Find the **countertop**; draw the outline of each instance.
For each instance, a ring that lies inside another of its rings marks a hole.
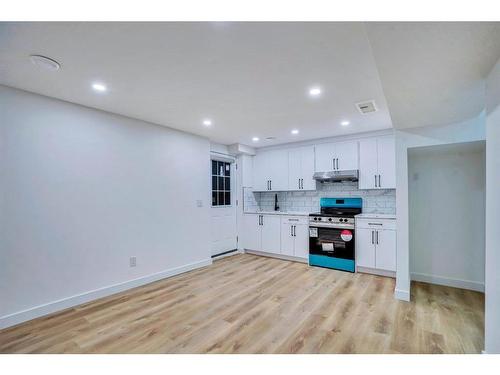
[[[355,216],[355,218],[364,219],[390,219],[394,220],[396,219],[396,215],[390,214],[386,214],[368,213],[363,213]]]
[[[309,212],[286,211],[285,211],[246,211],[248,212],[244,212],[244,214],[256,214],[273,215],[277,215],[296,216],[309,216]]]

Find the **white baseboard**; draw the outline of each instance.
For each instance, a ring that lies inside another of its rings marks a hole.
[[[411,280],[434,284],[447,286],[471,290],[482,292],[485,290],[484,283],[473,281],[457,279],[431,275],[419,273],[411,273]]]
[[[260,251],[253,250],[249,250],[245,249],[245,253],[247,253],[262,256],[274,258],[285,260],[293,261],[308,264],[308,259],[304,258],[297,257],[271,253]]]
[[[229,253],[224,254],[216,256],[212,258],[214,261],[217,260],[227,257],[228,257],[244,253],[244,251],[238,249]]]
[[[387,277],[396,278],[396,272],[392,271],[381,270],[365,267],[361,267],[357,266],[356,268],[356,272],[365,273],[381,276]]]
[[[406,290],[396,289],[395,289],[394,293],[394,297],[399,300],[410,302],[410,292]]]
[[[0,317],[0,329],[6,328],[27,321],[46,315],[69,308],[130,289],[157,281],[212,264],[212,258],[192,263],[135,279],[105,287],[83,293],[44,304],[11,314]]]

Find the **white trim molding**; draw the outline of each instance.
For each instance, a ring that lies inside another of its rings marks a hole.
[[[484,293],[485,287],[484,282],[480,282],[474,281],[457,279],[432,275],[420,273],[411,273],[411,280],[423,282],[440,285],[458,288],[472,290],[482,292]]]
[[[183,273],[199,268],[211,265],[213,259],[206,259],[200,261],[169,269],[156,273],[120,283],[108,286],[76,295],[58,300],[0,317],[0,329],[6,328],[12,326],[40,317],[69,308],[118,293],[124,291]]]
[[[394,295],[394,296],[396,299],[408,302],[410,301],[410,292],[406,290],[396,289],[395,288]]]

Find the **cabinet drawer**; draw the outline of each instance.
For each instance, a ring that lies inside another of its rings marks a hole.
[[[368,219],[362,218],[364,219],[356,219],[356,228],[365,229],[391,230],[396,230],[396,220],[392,219]]]
[[[281,221],[283,223],[296,224],[294,225],[302,224],[307,225],[309,222],[309,217],[307,216],[282,216]]]

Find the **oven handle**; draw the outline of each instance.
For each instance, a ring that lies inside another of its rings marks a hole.
[[[323,225],[315,223],[313,224],[315,225],[309,225],[309,228],[317,228],[342,229],[347,229],[354,230],[356,226],[352,225],[338,226],[334,227],[330,225]]]

